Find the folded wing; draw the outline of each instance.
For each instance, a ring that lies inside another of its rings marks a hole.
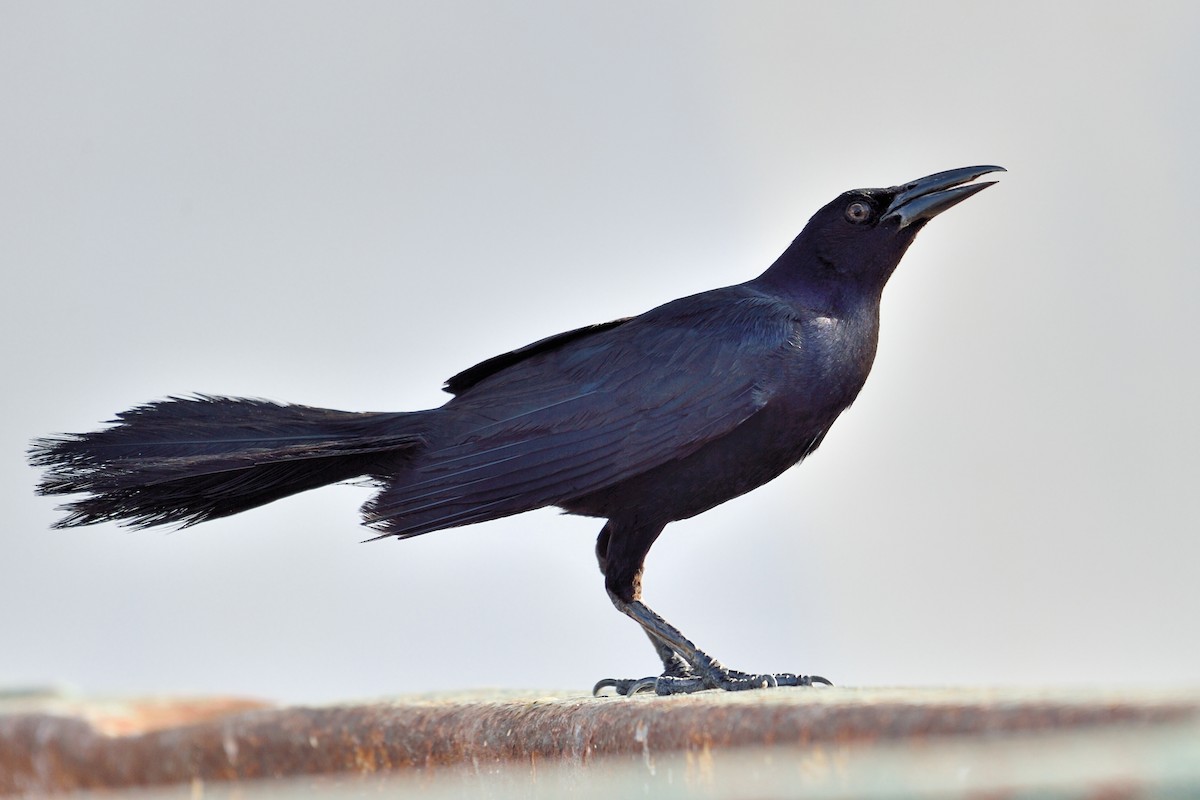
[[[730,431],[760,410],[769,398],[773,375],[794,331],[791,309],[775,301],[735,287],[677,301],[615,326],[598,326],[590,335],[569,337],[558,347],[539,350],[486,375],[440,409],[443,435],[363,509],[369,523],[384,535],[407,537],[562,503],[642,473],[671,460],[681,458]]]

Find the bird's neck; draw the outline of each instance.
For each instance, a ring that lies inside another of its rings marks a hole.
[[[767,270],[751,282],[758,289],[810,312],[834,318],[843,318],[871,314],[870,309],[877,309],[886,275],[874,276],[871,271],[850,270],[828,260],[817,245],[801,233]]]
[[[881,287],[867,285],[848,276],[833,273],[816,276],[810,274],[800,275],[772,268],[749,283],[757,290],[783,301],[796,308],[806,317],[816,316],[834,319],[877,318],[880,303]]]

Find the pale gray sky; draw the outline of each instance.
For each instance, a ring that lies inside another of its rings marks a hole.
[[[893,184],[946,168],[989,162],[1009,168],[998,186],[937,219],[913,246],[885,293],[882,343],[871,380],[814,457],[770,485],[666,532],[648,559],[646,600],[717,657],[740,669],[817,672],[845,684],[1200,683],[1197,345],[1200,7],[1193,3],[592,3],[547,3],[14,3],[0,5],[0,261],[5,269],[0,464],[4,540],[0,564],[0,686],[69,683],[94,692],[220,692],[309,701],[463,687],[586,687],[599,677],[649,675],[657,664],[641,632],[609,606],[591,551],[600,523],[545,511],[402,542],[359,543],[362,488],[333,487],[180,533],[128,532],[113,526],[50,532],[54,502],[34,497],[23,450],[34,435],[90,428],[133,404],[186,391],[247,395],[355,410],[414,409],[442,403],[441,380],[476,361],[560,330],[639,312],[673,298],[760,273],[820,206],[846,188]]]

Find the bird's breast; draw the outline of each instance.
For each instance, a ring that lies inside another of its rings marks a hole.
[[[812,315],[798,322],[789,341],[781,375],[782,395],[788,403],[798,406],[795,410],[809,413],[827,410],[838,412],[851,403],[863,386],[872,366],[877,345],[878,319],[876,315],[837,316],[833,315]]]

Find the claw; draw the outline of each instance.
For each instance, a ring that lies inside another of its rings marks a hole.
[[[610,688],[619,696],[631,696],[643,692],[654,691],[660,694],[668,694],[673,692],[664,692],[659,689],[660,682],[673,680],[672,676],[650,676],[639,679],[624,679],[606,678],[596,683],[592,691],[593,696],[600,696],[603,689]]]
[[[813,686],[817,684],[833,686],[831,681],[819,675],[806,676],[791,673],[757,674],[721,668],[712,674],[705,676],[690,674],[681,676],[668,674],[637,679],[603,679],[594,686],[592,695],[599,696],[603,689],[612,688],[618,696],[632,696],[639,693],[652,691],[661,696],[692,693],[710,689],[718,689],[726,691],[741,691],[784,686]]]

